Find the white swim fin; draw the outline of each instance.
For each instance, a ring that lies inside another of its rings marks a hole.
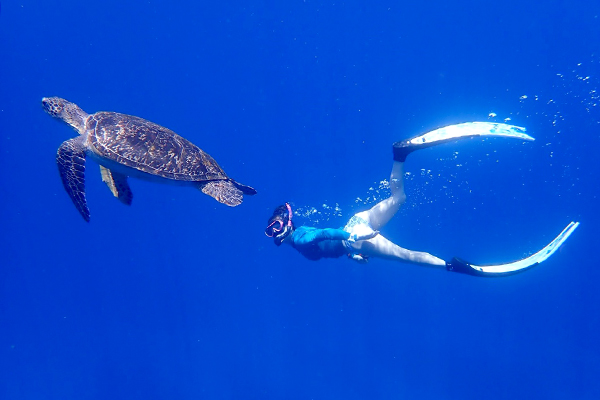
[[[451,271],[464,273],[479,276],[493,277],[511,275],[528,269],[542,262],[552,255],[574,231],[579,226],[579,222],[571,222],[552,242],[536,253],[526,258],[517,261],[504,264],[486,265],[479,266],[465,261],[456,257],[447,263],[447,270]]]
[[[480,122],[470,122],[452,125],[437,129],[416,137],[402,141],[397,142],[393,144],[394,160],[404,162],[407,155],[414,151],[449,142],[453,142],[458,140],[480,136],[505,137],[531,141],[536,140],[525,133],[526,129],[522,127],[500,123]]]

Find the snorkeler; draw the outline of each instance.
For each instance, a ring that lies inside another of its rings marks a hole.
[[[387,224],[406,200],[403,181],[405,159],[411,152],[451,141],[478,136],[500,136],[528,140],[535,140],[530,136],[524,133],[526,129],[506,124],[482,122],[473,122],[444,127],[414,138],[398,142],[393,145],[393,163],[390,181],[391,196],[375,205],[371,209],[357,213],[348,222],[344,228],[336,229],[329,228],[325,229],[303,226],[296,227],[293,222],[293,212],[289,203],[277,207],[269,219],[265,233],[269,237],[273,238],[276,245],[289,244],[309,260],[318,260],[322,258],[335,258],[345,255],[360,263],[366,263],[370,257],[374,257],[447,269],[447,270],[481,276],[502,276],[519,272],[538,264],[552,255],[577,227],[580,223],[572,222],[548,245],[536,253],[524,259],[506,264],[486,265],[476,265],[455,257],[448,262],[428,253],[404,249],[379,234],[380,229]]]

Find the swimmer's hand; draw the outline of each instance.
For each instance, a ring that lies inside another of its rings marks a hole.
[[[350,238],[347,240],[349,243],[353,243],[357,241],[366,240],[370,239],[378,235],[380,231],[369,230],[368,232],[360,233],[361,234],[354,233],[350,234]]]
[[[348,258],[350,258],[357,262],[361,264],[365,264],[368,263],[368,256],[364,256],[359,254],[348,254]]]

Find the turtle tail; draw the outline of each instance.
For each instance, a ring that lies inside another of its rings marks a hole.
[[[253,195],[257,194],[257,191],[253,188],[252,187],[241,184],[233,180],[231,180],[231,183],[240,190],[246,195]]]

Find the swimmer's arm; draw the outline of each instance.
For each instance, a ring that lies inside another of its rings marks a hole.
[[[306,238],[306,242],[317,243],[326,240],[348,240],[351,234],[341,229],[325,228],[327,229],[317,229],[309,234]]]

